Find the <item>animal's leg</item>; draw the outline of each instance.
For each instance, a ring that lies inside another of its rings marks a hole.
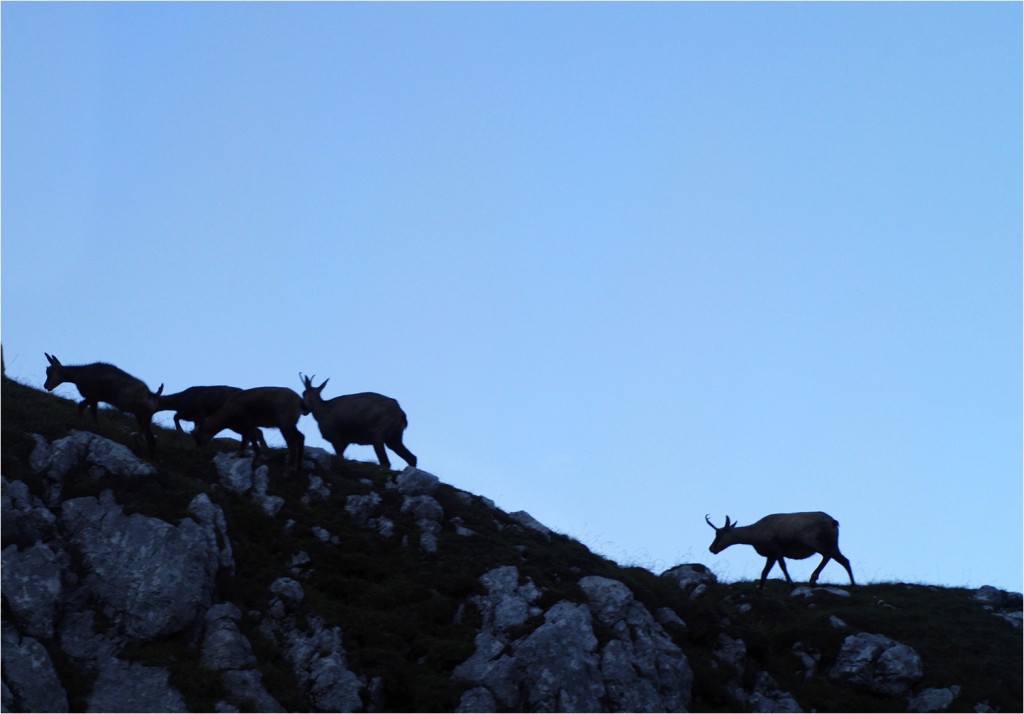
[[[343,456],[344,452],[349,444],[349,442],[336,440],[331,442],[333,448],[334,448],[336,455],[340,458],[344,458]]]
[[[417,459],[415,455],[405,447],[400,438],[386,442],[388,447],[406,461],[409,466],[415,467],[417,463]]]
[[[253,426],[245,435],[245,439],[251,446],[256,457],[261,456],[261,445],[260,447],[261,435],[259,429]],[[263,445],[266,445],[264,440]]]
[[[256,448],[256,445],[263,448],[268,448],[264,437],[261,430],[258,428],[254,429],[255,437],[254,448]]]
[[[784,558],[779,557],[778,562],[787,581],[792,585],[792,581],[789,575],[786,567]]]
[[[769,557],[763,570],[761,575],[761,579],[759,585],[759,589],[763,589],[765,582],[770,571],[774,565],[776,561],[776,559]]]
[[[293,470],[297,475],[301,472],[304,449],[304,436],[294,425],[290,428],[281,430],[289,450],[289,468]]]
[[[184,428],[181,426],[180,417],[176,412],[173,418],[175,425],[177,431],[184,433]]]
[[[375,442],[373,446],[380,465],[385,468],[390,468],[390,462],[386,453],[383,442]]]
[[[152,431],[151,424],[151,416],[148,418],[137,415],[136,418],[142,432],[145,438],[149,452],[151,458],[156,458],[156,450],[155,437]]]
[[[846,570],[850,578],[851,585],[855,585],[855,582],[851,567],[848,559],[837,550],[831,557],[841,564]]]

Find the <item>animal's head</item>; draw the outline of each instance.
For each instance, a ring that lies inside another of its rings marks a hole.
[[[709,547],[710,552],[717,554],[733,543],[732,537],[732,531],[736,525],[736,521],[730,522],[729,516],[726,516],[725,525],[721,527],[716,527],[710,520],[709,515],[706,514],[706,520],[709,526],[715,530],[715,539]]]
[[[302,381],[304,389],[302,396],[302,410],[303,414],[309,414],[313,405],[322,401],[321,393],[329,379],[325,379],[323,383],[316,387],[313,386],[312,381],[315,375],[309,377],[299,374]]]
[[[50,365],[45,372],[47,376],[44,387],[47,391],[51,391],[64,381],[64,373],[63,366],[56,357],[46,353],[44,353]]]

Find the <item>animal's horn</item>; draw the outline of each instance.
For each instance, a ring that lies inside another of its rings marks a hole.
[[[710,521],[709,514],[706,514],[705,519],[706,517],[706,521],[710,527],[712,527],[715,531],[719,530],[718,527],[714,526],[714,524]]]

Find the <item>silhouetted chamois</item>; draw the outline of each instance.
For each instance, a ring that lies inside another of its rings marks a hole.
[[[783,558],[804,559],[815,553],[823,554],[823,559],[810,578],[809,584],[813,586],[828,560],[834,559],[842,565],[849,574],[851,585],[855,583],[849,560],[839,552],[838,541],[839,522],[824,512],[802,512],[796,513],[768,515],[751,525],[741,527],[730,521],[727,515],[724,527],[715,527],[706,514],[706,521],[716,532],[715,538],[708,550],[716,554],[733,544],[748,544],[753,546],[756,552],[768,560],[762,573],[759,588],[763,588],[770,569],[778,562],[788,582],[792,584]]]
[[[152,417],[158,406],[157,402],[163,389],[162,383],[156,392],[151,392],[145,383],[113,365],[100,362],[77,366],[65,366],[54,356],[44,353],[50,365],[46,371],[45,389],[51,391],[64,382],[73,383],[84,398],[79,405],[79,415],[89,406],[94,418],[98,420],[98,403],[103,402],[135,416],[147,444],[150,456],[155,458],[156,452],[155,438],[151,427]]]
[[[370,392],[341,396],[326,401],[322,399],[321,393],[328,380],[317,387],[312,386],[312,378],[300,375],[304,386],[302,401],[315,418],[324,439],[331,443],[340,458],[349,444],[372,445],[381,466],[390,469],[390,463],[385,449],[385,445],[400,456],[411,466],[416,467],[417,457],[405,447],[402,441],[403,433],[408,424],[406,416],[396,400],[379,394]]]
[[[217,386],[194,386],[177,393],[159,397],[156,411],[174,410],[176,412],[173,418],[177,431],[184,432],[181,423],[181,419],[194,422],[195,429],[199,429],[207,417],[222,408],[229,398],[243,391],[242,388],[221,385]],[[266,443],[258,427],[254,432],[258,443],[253,444],[254,450],[258,452],[260,446],[266,448]],[[246,442],[243,441],[243,449]]]
[[[297,427],[297,421],[301,415],[309,412],[304,408],[302,398],[291,389],[276,387],[260,387],[240,391],[229,398],[220,409],[206,417],[202,424],[198,424],[192,434],[200,446],[204,446],[218,433],[224,429],[230,429],[242,435],[242,442],[239,454],[243,453],[247,442],[252,444],[258,454],[257,439],[258,427],[278,428],[288,445],[290,465],[297,471],[301,470],[305,437]]]

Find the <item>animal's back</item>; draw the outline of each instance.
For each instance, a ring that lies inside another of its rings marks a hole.
[[[139,406],[135,402],[149,396],[149,389],[142,381],[112,364],[99,362],[82,366],[77,373],[79,381],[75,382],[84,397],[101,400],[120,408]]]
[[[259,387],[240,391],[229,398],[223,408],[243,413],[258,426],[277,426],[282,416],[290,416],[290,412],[294,411],[296,416],[301,412],[301,398],[293,390],[283,387]]]
[[[195,397],[203,410],[210,412],[220,408],[228,399],[243,390],[239,388],[222,385],[208,386],[191,387],[178,394],[182,396]]]
[[[770,527],[780,538],[797,538],[810,532],[825,535],[835,532],[838,528],[838,522],[826,513],[820,512],[804,512],[781,514],[773,514],[760,519],[755,525]]]
[[[328,409],[328,417],[321,426],[321,431],[336,432],[354,443],[371,443],[382,436],[386,436],[396,431],[400,434],[407,425],[407,419],[397,400],[374,392],[366,392],[340,396],[326,402]]]

